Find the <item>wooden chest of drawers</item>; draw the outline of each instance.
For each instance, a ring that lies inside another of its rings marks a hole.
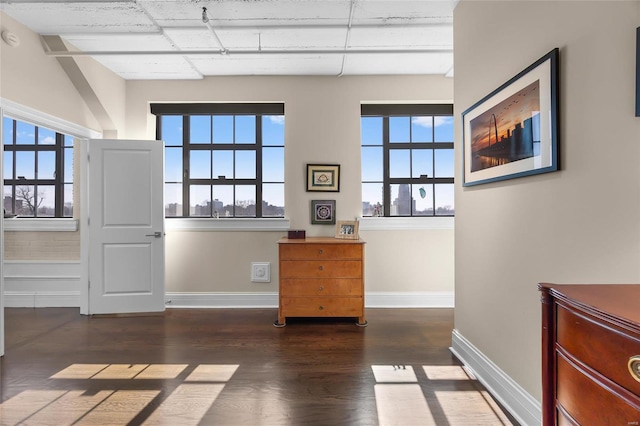
[[[542,307],[542,343],[543,425],[618,425],[629,426],[640,425],[640,285],[564,285],[540,284]]]
[[[319,237],[311,237],[304,239],[290,239],[284,238],[278,241],[279,247],[279,311],[276,325],[284,325],[287,317],[357,317],[359,325],[366,325],[364,309],[364,242],[360,240],[347,240]]]

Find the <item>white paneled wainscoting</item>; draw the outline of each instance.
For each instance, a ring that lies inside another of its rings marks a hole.
[[[5,261],[3,265],[4,283],[4,307],[80,307],[80,277],[81,265],[79,261]]]

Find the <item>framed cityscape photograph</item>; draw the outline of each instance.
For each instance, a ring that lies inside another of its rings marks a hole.
[[[335,214],[335,208],[336,204],[335,200],[311,200],[311,224],[323,224],[332,225],[336,223]]]
[[[558,170],[558,108],[559,104],[558,73],[559,49],[556,48],[541,58],[481,100],[463,112],[463,186],[468,186],[515,178]]]
[[[339,192],[340,176],[340,165],[330,164],[323,165],[319,164],[307,164],[307,182],[306,191],[333,192]]]

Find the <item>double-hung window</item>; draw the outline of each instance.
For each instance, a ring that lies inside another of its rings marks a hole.
[[[398,216],[454,216],[454,145],[453,106],[448,104],[390,105],[364,104],[361,108],[362,203],[362,215],[391,217]]]
[[[165,217],[247,218],[284,217],[284,104],[260,104],[152,104],[151,110],[157,117],[157,138],[165,142]]]
[[[39,126],[5,116],[3,120],[3,133],[4,155],[3,161],[4,181],[3,207],[6,213],[29,217],[73,217],[73,137]]]

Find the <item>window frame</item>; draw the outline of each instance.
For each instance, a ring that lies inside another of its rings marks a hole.
[[[284,218],[284,205],[281,216],[264,216],[263,205],[263,185],[271,183],[282,184],[284,189],[284,176],[282,182],[264,182],[263,177],[263,149],[272,147],[285,149],[284,140],[281,145],[263,145],[262,120],[264,116],[277,115],[284,115],[284,103],[171,103],[165,104],[155,103],[150,105],[151,113],[156,116],[156,138],[162,141],[162,116],[177,116],[182,117],[182,143],[178,145],[169,145],[165,144],[165,148],[182,148],[182,182],[170,182],[165,180],[165,184],[180,184],[182,188],[182,216],[164,216],[170,219],[204,219],[217,218],[212,208],[209,216],[197,215],[191,215],[190,189],[193,184],[209,185],[212,191],[215,186],[228,185],[233,186],[233,215],[228,217],[220,216],[225,219],[251,219],[256,220]],[[250,151],[255,153],[256,174],[254,178],[221,178],[212,176],[208,178],[194,178],[190,176],[190,154],[194,151],[208,151],[212,153],[216,151],[232,151],[235,165],[236,152]],[[232,116],[234,121],[234,133],[236,117],[245,116],[255,116],[255,143],[238,143],[234,140],[229,143],[217,143],[212,140],[208,143],[193,143],[190,139],[191,116],[228,116]],[[255,214],[251,216],[240,216],[236,215],[237,202],[235,194],[238,186],[253,186],[255,190]]]
[[[436,142],[434,137],[431,142],[390,142],[390,117],[408,117],[411,124],[411,118],[415,116],[428,116],[433,117],[444,116],[453,118],[453,104],[361,104],[361,122],[363,117],[382,117],[382,143],[373,145],[360,143],[361,150],[366,147],[382,147],[382,173],[383,197],[382,201],[383,207],[382,218],[428,218],[441,217],[446,218],[455,216],[455,206],[453,214],[437,214],[436,201],[436,185],[454,184],[454,177],[423,177],[390,177],[390,154],[392,150],[401,149],[412,151],[418,149],[429,149],[433,151],[432,160],[433,171],[435,170],[436,150],[441,149],[454,150],[454,141],[448,142]],[[411,187],[416,184],[432,185],[433,197],[433,213],[429,215],[415,215],[411,207],[409,215],[391,215],[391,186],[407,184]],[[368,183],[379,183],[379,181],[367,181],[361,180],[361,185]],[[435,136],[435,126],[432,126],[432,137]],[[371,218],[377,216],[369,215],[362,218]]]
[[[73,194],[71,198],[72,208],[71,215],[65,215],[65,185],[74,185],[73,179],[65,182],[65,156],[68,150],[74,151],[74,145],[65,145],[66,138],[72,136],[61,132],[57,129],[53,129],[15,116],[9,113],[4,113],[2,117],[3,123],[3,159],[8,152],[12,153],[12,177],[5,180],[3,170],[3,186],[11,189],[11,197],[13,201],[11,208],[7,213],[16,214],[16,188],[20,186],[32,186],[34,190],[34,198],[38,192],[38,186],[54,186],[54,216],[38,216],[38,207],[34,207],[33,216],[22,216],[22,218],[41,219],[68,219],[73,217]],[[16,174],[17,152],[34,152],[34,177],[29,179],[20,179]],[[54,179],[43,179],[38,176],[39,154],[43,152],[55,152]],[[34,144],[17,144],[18,134],[18,122],[34,127]],[[55,133],[55,144],[38,144],[41,129]],[[12,127],[12,140],[9,144],[4,140],[5,120],[10,120]],[[3,208],[5,193],[3,190]],[[71,172],[73,176],[73,163]]]

